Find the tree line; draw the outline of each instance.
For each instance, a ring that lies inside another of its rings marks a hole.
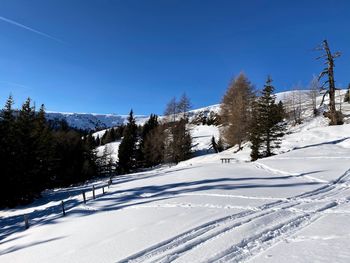
[[[11,207],[20,204],[25,204],[31,202],[34,198],[38,197],[43,190],[49,188],[68,186],[75,183],[82,182],[96,175],[96,170],[95,157],[92,150],[93,145],[90,146],[83,133],[68,127],[66,123],[61,121],[57,122],[46,122],[44,106],[43,104],[37,112],[31,100],[27,99],[19,110],[13,110],[14,101],[11,95],[7,100],[5,106],[0,114],[0,148],[1,176],[0,207]]]
[[[188,126],[187,112],[191,101],[185,96],[181,98],[181,104],[176,102],[176,114],[181,114],[174,119],[170,116],[164,121],[160,122],[157,115],[152,114],[147,122],[142,126],[137,126],[131,110],[127,124],[107,130],[101,138],[93,136],[92,132],[86,132],[71,128],[65,121],[59,120],[46,121],[44,105],[37,110],[29,97],[18,111],[13,108],[14,100],[10,95],[0,113],[0,162],[1,167],[0,178],[1,183],[0,200],[0,207],[11,207],[21,204],[26,204],[38,197],[43,190],[59,187],[64,187],[83,182],[94,177],[113,173],[124,174],[140,169],[171,162],[177,163],[191,157],[192,140]],[[105,158],[107,153],[97,157],[96,147],[121,139],[118,156],[120,160],[116,163],[110,158]]]

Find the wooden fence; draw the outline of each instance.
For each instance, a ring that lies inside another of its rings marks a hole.
[[[106,192],[105,188],[107,188],[108,189],[112,183],[112,179],[110,178],[107,183],[107,185],[103,185],[98,188],[95,187],[95,185],[92,185],[91,191],[92,193],[92,200],[96,199],[96,192],[99,188],[100,189],[102,190],[102,194],[103,196]],[[25,214],[23,218],[24,220],[24,228],[27,229],[30,227],[29,216],[28,214]],[[90,192],[82,189],[82,193],[83,203],[86,204],[88,200],[87,197],[87,192]],[[67,212],[65,208],[65,204],[63,199],[61,202],[61,206],[62,216],[66,216]]]

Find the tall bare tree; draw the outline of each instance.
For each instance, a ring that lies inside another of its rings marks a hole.
[[[315,49],[325,53],[316,59],[323,59],[325,60],[324,64],[327,65],[319,75],[318,80],[322,79],[325,76],[327,76],[327,80],[324,81],[321,87],[323,90],[326,86],[326,92],[322,99],[321,105],[323,104],[325,96],[329,93],[329,111],[326,115],[330,118],[330,125],[337,125],[342,123],[341,114],[336,111],[335,100],[335,94],[336,86],[335,88],[334,69],[334,59],[340,56],[340,52],[336,52],[332,54],[328,44],[327,40],[324,40],[320,46]]]
[[[187,119],[188,115],[188,111],[190,110],[192,106],[190,100],[186,94],[187,93],[183,93],[183,94],[180,99],[177,105],[178,111],[178,112],[182,114],[182,118],[185,119]]]
[[[309,89],[308,94],[307,94],[310,100],[310,101],[313,111],[314,116],[316,116],[318,114],[317,107],[317,97],[319,94],[320,93],[318,77],[314,76],[309,85]]]
[[[173,97],[168,103],[164,112],[164,115],[168,117],[170,120],[171,121],[175,122],[176,120],[176,115],[179,113],[178,104],[176,100],[176,97]]]
[[[254,98],[254,94],[253,87],[250,82],[242,72],[237,78],[232,81],[227,90],[223,98],[221,105],[221,109],[220,113],[223,126],[222,133],[224,141],[228,144],[232,146],[238,144],[240,151],[242,142],[246,139],[248,135],[247,133],[249,128],[251,117],[251,105]]]
[[[286,114],[288,118],[294,122],[294,125],[303,123],[302,122],[302,117],[305,110],[305,108],[303,104],[303,100],[304,94],[300,86],[296,85],[297,86],[294,86],[290,92],[286,94],[283,100],[284,100],[284,105],[286,110]]]

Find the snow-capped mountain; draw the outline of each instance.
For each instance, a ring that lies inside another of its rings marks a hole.
[[[46,116],[48,120],[65,120],[68,124],[70,126],[74,128],[85,130],[96,130],[105,129],[123,124],[127,122],[128,115],[106,114],[82,113],[72,113],[50,112],[46,112]],[[137,124],[142,124],[146,119],[147,121],[148,116],[140,115],[135,116]]]
[[[84,113],[74,113],[56,112],[52,112],[48,111],[46,114],[48,120],[63,120],[67,121],[68,125],[74,128],[86,130],[102,130],[121,125],[126,123],[128,115],[108,114]],[[276,101],[280,101],[286,102],[294,93],[299,92],[301,98],[294,98],[295,101],[299,99],[302,104],[307,104],[310,100],[307,89],[300,91],[288,91],[276,93]],[[209,106],[191,110],[188,115],[189,115],[190,121],[200,115],[207,117],[211,114],[218,114],[220,109],[220,104],[215,104]],[[135,115],[136,123],[141,126],[148,118],[148,115]],[[339,94],[336,94],[338,101],[342,101],[342,97],[343,97],[346,91],[342,89]],[[320,94],[318,97],[318,104],[321,100]],[[328,99],[326,96],[325,102],[327,103]],[[160,116],[160,119],[164,118],[164,116]]]
[[[71,127],[84,130],[99,130],[106,129],[124,124],[127,122],[128,115],[108,114],[82,113],[74,113],[56,112],[52,112],[48,111],[46,114],[47,120],[65,120]],[[189,111],[190,118],[201,112],[206,116],[211,112],[218,113],[220,104],[210,106],[201,108]],[[148,115],[135,115],[136,123],[141,126],[148,118]]]

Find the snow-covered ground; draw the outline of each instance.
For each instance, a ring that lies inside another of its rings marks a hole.
[[[89,191],[87,204],[82,203],[81,189],[90,189],[92,184],[101,185],[105,182],[95,182],[79,187],[46,192],[43,197],[28,207],[0,211],[0,262],[178,262],[350,262],[350,124],[329,127],[323,117],[305,119],[303,124],[290,128],[291,134],[285,135],[279,155],[249,163],[249,146],[245,146],[244,150],[236,153],[231,149],[218,154],[212,153],[201,155],[171,167],[164,166],[153,170],[117,177],[104,196],[98,187],[97,199],[93,200]],[[213,135],[218,136],[218,128],[209,126],[193,126],[192,133],[199,151],[204,150]],[[26,231],[23,227],[23,216],[28,212],[32,226]],[[64,218],[60,212],[60,202],[64,198],[67,208],[67,214]],[[230,163],[222,164],[220,160],[223,156],[236,159]],[[344,113],[350,113],[350,105],[343,104]]]

